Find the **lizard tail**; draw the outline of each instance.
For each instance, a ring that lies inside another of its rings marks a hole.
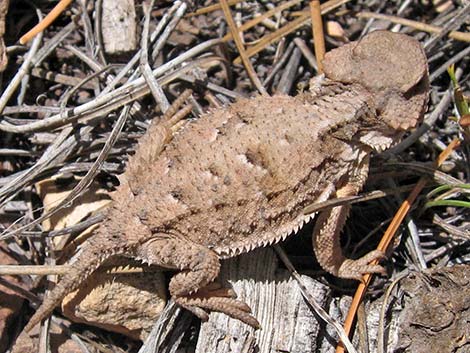
[[[96,246],[85,246],[77,258],[71,265],[71,269],[60,281],[46,297],[35,313],[25,327],[24,331],[29,332],[40,322],[50,315],[54,309],[62,300],[69,293],[77,289],[84,280],[90,275],[108,258],[116,254],[116,252],[112,250],[111,246],[104,244],[102,246],[109,246],[109,247],[105,249],[101,247],[97,248]]]

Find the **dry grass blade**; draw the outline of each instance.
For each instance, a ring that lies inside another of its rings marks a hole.
[[[388,287],[385,293],[382,306],[381,308],[379,320],[379,324],[377,336],[377,353],[384,353],[384,343],[385,339],[384,338],[385,334],[384,330],[385,326],[385,320],[388,300],[391,295],[392,291],[398,283],[408,275],[410,271],[405,271],[397,277]]]
[[[308,24],[311,20],[310,13],[306,12],[301,14],[297,19],[293,20],[282,27],[280,29],[265,36],[255,45],[251,47],[246,50],[246,55],[250,57],[258,53],[263,50],[269,45],[273,43],[292,32],[301,27]],[[351,0],[329,0],[321,5],[321,14],[323,15],[346,3]],[[236,64],[241,64],[241,58],[239,57],[232,61]]]
[[[155,0],[152,0],[146,12],[141,43],[140,60],[140,69],[155,100],[160,106],[163,112],[167,111],[170,106],[170,104],[161,87],[153,76],[150,64],[149,65],[148,54],[149,31],[151,12],[155,2]],[[186,7],[184,3],[183,13]]]
[[[308,206],[304,208],[303,213],[307,215],[307,214],[311,214],[330,207],[334,207],[346,204],[351,204],[368,201],[374,199],[381,198],[412,190],[415,187],[411,185],[407,185],[391,189],[381,190],[376,190],[366,193],[361,194],[354,196],[341,197],[313,204]]]
[[[246,56],[250,57],[265,49],[268,45],[272,44],[283,37],[299,28],[307,23],[310,19],[310,14],[304,14],[296,19],[290,22],[286,25],[282,27],[278,30],[265,36],[255,45],[251,47],[246,50]],[[234,60],[234,64],[241,64],[241,58],[239,57]]]
[[[299,48],[295,47],[291,54],[289,59],[283,72],[278,83],[275,93],[280,94],[288,94],[291,92],[294,82],[297,73],[299,68],[300,62],[302,56],[301,52]]]
[[[10,82],[3,92],[0,98],[0,114],[7,104],[9,100],[20,84],[22,80],[28,73],[31,67],[35,56],[40,46],[42,39],[42,35],[39,35],[32,44],[30,49],[23,63],[14,77]],[[41,15],[39,11],[37,11],[39,19],[41,19]]]
[[[38,52],[33,59],[32,65],[34,68],[39,67],[50,54],[63,42],[70,33],[77,29],[76,23],[72,21],[55,34],[55,35],[46,42],[44,44]]]
[[[285,10],[302,2],[302,0],[290,0],[256,17],[242,24],[238,29],[240,31],[245,31],[255,26],[260,23],[264,20],[277,14]],[[227,33],[223,38],[224,42],[232,39],[232,33]]]
[[[111,149],[116,142],[128,117],[130,109],[130,106],[125,106],[122,110],[120,115],[110,135],[103,148],[100,152],[96,160],[85,176],[75,187],[70,194],[56,205],[49,211],[25,226],[21,227],[10,233],[3,234],[0,238],[5,238],[22,231],[28,229],[32,226],[41,222],[46,219],[66,205],[72,202],[81,195],[81,194],[90,184],[100,170]]]
[[[42,32],[48,27],[49,27],[56,18],[71,4],[72,0],[61,0],[51,11],[47,16],[28,32],[20,38],[20,43],[24,45],[28,42],[38,34]]]
[[[288,61],[293,51],[295,46],[294,43],[290,43],[284,53],[278,61],[274,66],[272,70],[263,82],[264,85],[266,86],[273,80],[275,76]]]
[[[19,285],[5,279],[0,276],[0,285],[10,289],[22,297],[26,299],[32,303],[38,303],[40,302],[39,298],[28,290]]]
[[[355,353],[356,351],[354,347],[348,337],[348,335],[338,322],[330,317],[330,315],[319,305],[317,303],[313,297],[311,296],[306,287],[303,283],[301,277],[292,264],[288,257],[279,245],[275,245],[274,248],[276,252],[285,265],[288,269],[290,273],[296,280],[298,284],[301,291],[302,295],[312,307],[317,315],[333,327],[340,338],[345,344],[348,349],[349,353]]]
[[[389,21],[395,23],[410,27],[422,31],[432,33],[439,33],[444,29],[438,26],[431,25],[420,22],[402,18],[397,16],[387,15],[368,12],[364,11],[357,14],[357,17],[362,18],[371,18]],[[452,31],[447,35],[453,39],[466,42],[470,42],[470,33],[456,31]]]
[[[308,47],[304,40],[295,37],[294,42],[296,45],[301,51],[304,57],[309,63],[311,67],[317,71],[318,71],[318,67],[317,62],[315,57]]]
[[[205,14],[219,10],[223,7],[222,6],[219,2],[219,4],[210,5],[199,9],[197,11],[187,14],[186,17],[188,17],[200,15]],[[227,2],[229,6],[230,6],[234,5],[243,1],[244,0],[228,0]]]
[[[459,27],[468,20],[468,15],[470,11],[470,2],[467,2],[464,6],[455,16],[451,18],[443,28],[437,33],[430,38],[425,42],[423,46],[426,52],[430,53],[431,51],[443,37],[447,36],[455,29]]]
[[[396,232],[414,202],[426,184],[428,179],[422,178],[419,180],[409,196],[401,206],[384,234],[377,248],[384,253],[391,243]],[[372,278],[372,274],[365,274],[357,289],[352,302],[344,324],[344,329],[348,335],[350,333],[355,316],[367,288]],[[439,156],[435,163],[436,167],[439,167],[451,153],[454,149],[458,147],[460,143],[458,139],[454,139],[444,151]],[[340,343],[336,349],[336,353],[344,353],[344,346]],[[375,261],[372,263],[376,264],[379,262]]]
[[[226,0],[219,0],[226,19],[228,25],[240,55],[241,59],[249,77],[253,84],[262,95],[268,95],[266,90],[259,79],[247,55],[243,44],[240,35],[239,31],[234,21],[228,4]]]
[[[49,275],[63,275],[70,271],[70,265],[2,265],[0,268],[0,275],[36,275],[40,276]]]
[[[318,67],[318,73],[321,74],[323,73],[323,60],[326,52],[325,47],[325,42],[323,30],[323,25],[321,13],[320,2],[319,0],[312,0],[310,3],[310,7],[312,26],[312,31],[314,43],[315,54]]]
[[[0,275],[34,275],[38,276],[53,275],[64,275],[68,273],[71,269],[71,265],[0,265]],[[104,271],[108,271],[114,274],[142,273],[143,269],[139,267],[125,267],[105,266],[107,265],[100,267]],[[146,267],[145,272],[151,271],[153,270]],[[156,271],[160,271],[162,270],[155,267]]]
[[[449,67],[453,65],[457,62],[469,56],[470,54],[470,46],[468,46],[465,48],[460,52],[452,57],[444,63],[430,75],[429,79],[431,83],[439,77],[445,72],[447,71]],[[460,68],[460,74],[462,70]]]
[[[57,73],[40,68],[33,68],[30,74],[34,77],[41,78],[57,83],[59,83],[71,86],[78,86],[80,83],[84,89],[97,89],[98,85],[94,82],[83,83],[83,80],[73,76],[64,75],[64,74]],[[5,108],[3,112],[5,114],[11,114]],[[52,109],[56,107],[50,107]]]
[[[107,85],[101,92],[100,95],[103,95],[113,90],[117,84],[119,84],[138,62],[142,51],[142,47],[139,50],[125,66]],[[175,1],[172,7],[166,11],[150,36],[150,42],[154,42],[163,30],[175,13],[181,6],[181,2]],[[138,75],[139,71],[137,68],[132,75],[129,76],[128,81],[132,81]],[[155,45],[155,49],[160,48],[165,41],[161,41],[161,44],[157,42]],[[155,55],[152,51],[152,60]],[[171,27],[175,26],[169,25]]]
[[[110,112],[115,110],[148,94],[149,90],[143,77],[141,77],[122,86],[106,94],[100,96],[88,102],[66,111],[36,122],[18,126],[5,122],[0,123],[0,129],[4,129],[11,132],[32,132],[44,129],[46,127],[53,127],[62,126],[73,122],[80,118],[82,119],[86,117],[89,119],[98,116],[104,116]],[[221,39],[211,39],[196,46],[170,61],[152,71],[152,74],[156,77],[160,77],[185,61],[213,46],[221,43]],[[170,73],[167,78],[172,76]],[[162,80],[168,83],[168,80]]]

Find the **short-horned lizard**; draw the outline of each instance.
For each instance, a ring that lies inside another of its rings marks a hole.
[[[169,290],[175,302],[205,320],[210,310],[220,311],[255,327],[259,325],[246,304],[231,297],[228,292],[209,286],[219,273],[221,259],[236,256],[256,248],[279,242],[296,231],[312,217],[303,214],[304,206],[333,197],[356,194],[365,182],[371,152],[384,150],[399,141],[404,132],[416,126],[421,119],[427,102],[428,86],[426,57],[418,42],[409,36],[378,30],[363,38],[327,53],[324,62],[325,76],[313,79],[310,90],[293,97],[282,95],[241,99],[230,106],[216,109],[196,120],[188,123],[172,138],[167,121],[152,125],[140,142],[135,155],[131,157],[118,189],[112,196],[114,202],[107,212],[106,219],[87,243],[67,274],[46,298],[25,328],[27,332],[48,315],[67,293],[75,289],[108,258],[119,254],[178,271],[170,281]],[[340,232],[348,213],[348,206],[339,206],[320,212],[313,234],[313,245],[318,261],[325,270],[339,277],[358,279],[365,273],[377,273],[383,270],[381,266],[367,264],[383,255],[376,250],[357,260],[345,259],[340,248]]]

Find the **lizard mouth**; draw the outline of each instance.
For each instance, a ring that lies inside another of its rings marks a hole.
[[[398,143],[401,139],[403,133],[393,136],[387,136],[382,133],[378,131],[369,131],[369,132],[360,137],[360,141],[374,150],[375,152],[380,153],[387,149],[392,147]]]

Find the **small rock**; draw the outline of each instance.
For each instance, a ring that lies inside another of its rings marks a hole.
[[[166,290],[163,272],[117,273],[105,273],[99,271],[94,275],[78,290],[68,295],[64,300],[62,306],[64,315],[76,322],[82,322],[126,335],[134,339],[145,340],[166,304]]]

